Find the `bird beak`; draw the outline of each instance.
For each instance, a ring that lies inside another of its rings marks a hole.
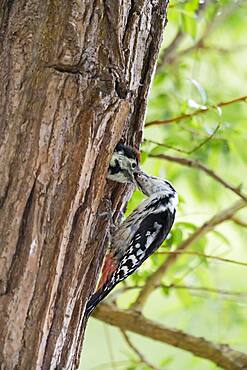
[[[136,186],[137,186],[137,184],[133,173],[127,170],[124,170],[124,173],[129,182]]]
[[[141,185],[142,184],[138,182],[138,175],[142,173],[142,171],[139,167],[135,172],[134,174],[134,178],[135,184],[138,188],[140,190],[145,193],[145,192],[142,187]]]

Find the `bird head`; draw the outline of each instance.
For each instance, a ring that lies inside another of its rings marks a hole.
[[[131,147],[121,143],[119,143],[116,147],[112,156],[110,163],[107,177],[108,179],[122,183],[132,183],[136,185],[135,177],[134,175],[136,171],[139,171],[139,167],[140,155],[139,151],[136,149],[131,148]]]
[[[145,195],[150,196],[155,193],[161,192],[163,193],[167,193],[168,196],[171,195],[175,194],[176,192],[172,185],[166,180],[158,177],[152,176],[147,175],[144,171],[140,170],[137,170],[134,176],[136,183],[139,188]]]

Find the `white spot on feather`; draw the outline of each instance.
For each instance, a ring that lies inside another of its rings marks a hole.
[[[136,253],[137,256],[141,256],[145,254],[144,250],[143,252],[142,249],[138,249],[138,251]]]
[[[162,225],[157,223],[156,221],[153,226],[155,230],[156,231],[151,234],[151,236],[150,234],[147,238],[145,246],[147,249],[150,246],[155,239],[157,235],[162,227]]]
[[[132,261],[132,262],[134,265],[137,261],[137,259],[135,255],[130,255],[128,259]]]
[[[123,272],[124,274],[125,275],[126,275],[128,271],[128,267],[127,266],[123,266],[122,268],[121,266],[120,273]]]

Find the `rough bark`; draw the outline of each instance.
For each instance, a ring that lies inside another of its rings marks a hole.
[[[75,369],[78,363],[84,328],[83,310],[88,297],[93,290],[105,247],[107,221],[98,215],[103,210],[105,195],[113,196],[115,209],[119,209],[129,191],[120,186],[106,183],[105,178],[110,157],[115,146],[121,137],[131,144],[140,144],[148,90],[160,44],[165,21],[166,2],[162,0],[104,0],[59,0],[0,0],[0,76],[1,80],[0,97],[0,233],[1,237],[0,256],[0,357],[1,369]]]

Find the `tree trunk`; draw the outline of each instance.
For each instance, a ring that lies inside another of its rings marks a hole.
[[[78,364],[84,328],[83,311],[88,298],[94,289],[106,246],[108,220],[100,216],[104,208],[104,198],[108,196],[114,199],[114,208],[117,213],[129,193],[129,188],[105,182],[108,165],[113,149],[121,137],[132,145],[140,143],[148,91],[164,28],[166,4],[165,0],[83,0],[0,0],[0,38],[1,42],[0,61],[1,90],[0,95],[0,239],[0,359],[1,369],[74,369]]]

